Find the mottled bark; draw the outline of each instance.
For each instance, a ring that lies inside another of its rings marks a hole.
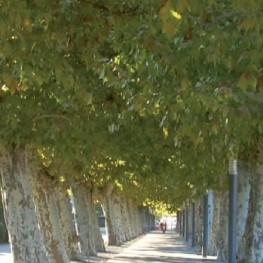
[[[67,188],[68,188],[65,182],[57,185],[54,189],[58,204],[58,209],[61,226],[61,228],[66,249],[68,255],[70,259],[70,260],[79,261],[83,261],[84,256],[81,254],[80,245],[80,240],[78,235],[77,234],[72,211],[72,207],[70,203],[70,199],[67,193]]]
[[[214,193],[211,189],[208,193],[208,231],[208,254],[211,255],[215,255],[217,254],[217,250],[216,239],[213,238],[213,224],[215,213],[214,200],[215,198]]]
[[[191,244],[193,234],[192,221],[193,217],[193,213],[191,203],[190,201],[187,206],[188,214],[188,243]]]
[[[2,194],[1,179],[0,182],[0,243],[4,243],[8,242],[8,235],[5,222],[4,216],[3,203],[2,198]]]
[[[118,233],[115,222],[114,221],[115,217],[114,213],[114,207],[112,203],[112,200],[106,197],[103,197],[101,200],[105,213],[106,224],[108,233],[108,245],[121,245],[121,241],[119,236]]]
[[[91,237],[94,242],[95,246],[95,250],[98,252],[105,252],[105,248],[104,241],[100,232],[96,210],[94,198],[94,189],[91,187],[87,189],[86,194],[87,205],[90,221],[90,233]]]
[[[239,252],[238,257],[238,262],[243,263],[262,263],[263,261],[263,200],[263,165],[259,165],[255,170],[257,171],[250,173],[250,184],[251,184],[249,200],[248,214],[246,222],[246,226]],[[262,162],[262,158],[260,161]]]
[[[259,263],[263,263],[263,165],[261,165],[257,168],[256,175],[257,179],[257,183],[255,191],[257,192],[256,197],[255,221],[253,231],[254,235],[253,236],[253,255],[248,263],[253,263],[251,262]]]
[[[85,191],[87,190],[81,184],[77,184],[74,182],[72,182],[71,185],[74,197],[74,200],[77,218],[77,222],[79,235],[80,239],[81,251],[82,252],[84,256],[88,257],[92,255],[96,255],[96,249],[90,234],[91,229],[90,226],[90,221],[88,213],[86,195]]]
[[[118,191],[109,186],[101,190],[101,202],[104,208],[106,220],[109,241],[109,245],[118,245],[137,236],[142,233],[142,228],[140,223],[139,212],[138,207],[134,208],[131,199],[126,197],[124,193]]]
[[[181,217],[182,219],[181,212],[182,211],[177,211],[177,215],[176,228],[175,230],[180,234],[178,235],[182,235],[182,222]]]
[[[247,165],[243,164],[240,161],[238,179],[239,180],[238,189],[238,212],[237,233],[237,247],[238,245],[237,251],[238,251],[237,255],[237,259],[246,258],[246,245],[243,239],[243,235],[245,234],[246,221],[247,221],[249,205],[250,189],[250,177],[251,177],[250,173],[251,173],[250,169]]]
[[[141,206],[137,209],[139,209],[140,223],[143,230],[143,232],[149,232],[150,228],[151,228],[150,223],[151,225],[151,221],[149,211],[149,209],[150,208]]]
[[[113,206],[115,218],[114,220],[116,225],[118,234],[120,239],[120,242],[123,243],[126,241],[127,241],[125,233],[124,223],[123,218],[124,215],[122,213],[122,204],[121,193],[120,193],[116,190],[115,189],[112,193],[111,197],[113,202]]]
[[[196,208],[195,225],[196,229],[195,238],[195,243],[196,245],[199,249],[201,252],[202,245],[203,221],[203,199],[198,199],[196,202]],[[181,216],[181,220],[183,220],[183,216]],[[183,221],[181,225],[183,226]],[[183,233],[183,228],[182,231]]]
[[[110,185],[110,186],[105,187],[102,189],[100,189],[100,200],[105,212],[105,216],[107,229],[108,233],[108,244],[111,245],[115,245],[119,246],[122,242],[120,234],[118,230],[117,211],[115,211],[114,202],[113,197],[112,199],[112,194],[114,186]]]
[[[50,262],[54,263],[61,262],[70,263],[65,246],[60,223],[59,218],[58,207],[56,198],[53,186],[53,181],[49,176],[44,173],[36,173],[31,173],[30,177],[33,188],[33,193],[36,205],[39,224],[42,232],[48,255]]]
[[[48,255],[38,223],[37,217],[35,213],[35,206],[29,176],[30,171],[27,162],[27,156],[24,150],[18,150],[10,154],[2,152],[1,153],[0,161],[3,196],[3,200],[5,212],[5,216],[9,235],[14,262],[23,263],[50,263]]]
[[[128,219],[130,232],[130,238],[132,239],[136,237],[137,236],[136,231],[137,231],[136,228],[134,217],[134,213],[132,205],[131,200],[130,198],[126,198],[126,203]]]
[[[143,233],[142,228],[140,224],[139,212],[138,207],[134,201],[130,198],[128,200],[128,206],[129,216],[131,220],[132,223],[133,237],[137,237],[141,235]]]
[[[216,192],[215,190],[214,195],[214,213],[213,232],[215,236],[214,237],[216,241],[216,245],[218,252],[218,260],[221,262],[227,262],[227,258],[228,238],[228,192]]]
[[[127,202],[127,198],[126,198],[125,194],[122,193],[121,196],[121,205],[122,223],[122,227],[124,232],[125,240],[126,241],[131,240],[132,236],[131,226],[130,221],[128,210]]]

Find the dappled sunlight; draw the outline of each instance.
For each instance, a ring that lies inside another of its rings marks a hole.
[[[182,19],[182,16],[177,12],[173,10],[171,10],[171,15],[178,20]]]

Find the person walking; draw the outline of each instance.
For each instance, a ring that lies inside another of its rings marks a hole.
[[[162,222],[160,224],[160,230],[163,232],[161,233],[165,233],[166,229],[166,224]]]

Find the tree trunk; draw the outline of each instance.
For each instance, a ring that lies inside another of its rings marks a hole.
[[[218,251],[218,258],[219,262],[227,262],[227,258],[228,238],[228,192],[214,192],[215,199],[214,210],[214,215],[213,232],[215,235],[216,242],[216,246]]]
[[[140,223],[144,233],[147,232],[149,232],[150,226],[150,215],[148,209],[148,207],[140,206],[139,209]]]
[[[2,153],[1,158],[1,174],[3,195],[3,199],[6,221],[9,234],[14,262],[23,263],[46,263],[50,262],[48,256],[46,248],[43,241],[43,237],[38,226],[38,221],[35,212],[35,207],[32,192],[32,190],[29,179],[29,171],[26,154],[24,150],[18,150],[10,155],[6,153]]]
[[[208,236],[208,254],[211,255],[216,255],[217,251],[216,239],[213,238],[213,225],[215,209],[214,204],[215,204],[214,199],[215,199],[214,192],[210,190],[208,193],[208,227],[209,231]]]
[[[237,254],[239,259],[246,257],[246,247],[245,249],[246,244],[244,242],[242,238],[245,233],[246,221],[247,221],[249,205],[250,189],[250,180],[251,176],[250,174],[251,172],[248,166],[244,164],[241,164],[238,170],[239,171],[238,178],[239,182],[238,189],[238,212],[237,233],[237,243],[238,247],[237,249],[238,253]]]
[[[87,204],[86,191],[85,187],[83,187],[83,185],[72,182],[71,186],[72,186],[73,193],[75,202],[75,206],[77,218],[77,222],[80,239],[81,249],[82,253],[87,257],[92,256],[97,254],[95,244],[91,234],[92,229],[90,221],[88,208]]]
[[[121,243],[120,239],[117,233],[116,226],[114,220],[114,209],[112,204],[112,200],[108,198],[105,196],[104,195],[101,199],[101,202],[103,206],[105,213],[106,224],[108,233],[108,245],[120,245]]]
[[[251,187],[250,192],[248,213],[245,232],[243,236],[242,241],[239,252],[238,257],[238,262],[243,263],[262,263],[263,261],[263,200],[263,165],[257,166],[256,172],[251,174]]]
[[[95,189],[90,188],[87,190],[86,197],[87,203],[90,220],[90,228],[93,241],[94,239],[95,248],[97,252],[103,252],[107,251],[105,249],[104,241],[100,232],[96,210],[94,198],[94,191]]]
[[[2,198],[2,194],[1,179],[0,181],[0,243],[4,243],[8,242],[8,235],[6,227],[6,225],[4,217],[3,203]]]
[[[38,219],[43,235],[50,262],[55,263],[59,262],[64,263],[70,263],[65,246],[60,223],[59,218],[58,207],[55,194],[54,195],[53,184],[52,179],[46,173],[36,174],[31,173],[31,182],[33,186],[34,200],[35,198],[39,219]]]
[[[195,236],[195,243],[198,247],[201,252],[202,245],[203,239],[202,241],[203,225],[203,210],[204,212],[203,205],[203,199],[198,199],[196,202],[196,208],[195,225],[196,229]],[[181,211],[181,230],[183,234],[183,217],[182,215],[183,211]]]
[[[83,261],[85,257],[81,254],[80,245],[79,246],[80,240],[78,234],[77,236],[76,228],[74,223],[74,219],[72,211],[72,205],[70,204],[70,200],[68,195],[67,192],[67,186],[65,182],[64,183],[58,184],[54,189],[58,204],[58,209],[63,237],[68,256],[69,256],[70,260],[79,261]]]
[[[122,242],[118,227],[119,224],[118,219],[117,211],[115,209],[114,200],[112,196],[112,194],[114,186],[110,185],[111,186],[104,187],[100,192],[100,200],[105,212],[105,216],[107,229],[108,233],[108,245],[113,245],[120,246]]]
[[[131,222],[133,233],[133,238],[140,236],[143,233],[142,228],[140,224],[139,212],[138,207],[135,203],[131,198],[128,198],[128,203],[129,219],[130,217],[132,224]]]
[[[123,197],[123,193],[122,193],[118,191],[113,191],[111,197],[113,201],[114,211],[115,218],[117,231],[120,239],[121,243],[125,242],[128,240],[129,240],[128,230],[127,213],[126,209],[125,200]]]
[[[256,180],[255,187],[254,191],[256,192],[256,201],[255,199],[256,204],[253,233],[253,255],[248,263],[262,263],[263,261],[263,165],[259,166],[256,172]]]
[[[117,224],[118,230],[120,237],[122,243],[127,241],[130,239],[129,234],[129,229],[128,231],[129,226],[128,219],[128,215],[127,208],[125,200],[123,193],[122,193],[118,191],[114,191],[112,195],[113,200],[115,209],[115,215],[117,219]]]

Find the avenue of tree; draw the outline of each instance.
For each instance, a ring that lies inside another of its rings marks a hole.
[[[262,141],[263,125],[262,119],[263,105],[263,2],[259,0],[199,0],[146,0],[142,1],[67,0],[54,1],[40,0],[1,0],[0,5],[0,141],[1,149],[0,158],[1,186],[6,220],[15,261],[21,263],[42,263],[69,262],[74,259],[81,260],[105,249],[96,220],[95,202],[99,201],[103,206],[106,216],[110,244],[119,244],[141,234],[154,221],[148,207],[163,204],[173,212],[187,202],[200,199],[207,190],[212,189],[215,197],[216,235],[214,241],[217,252],[224,261],[227,256],[222,229],[226,226],[224,209],[228,187],[228,160],[233,157],[238,159],[240,179],[239,192],[239,229],[238,250],[240,262],[253,263],[263,261],[263,147]],[[78,236],[73,223],[69,197],[73,198],[78,219]]]

